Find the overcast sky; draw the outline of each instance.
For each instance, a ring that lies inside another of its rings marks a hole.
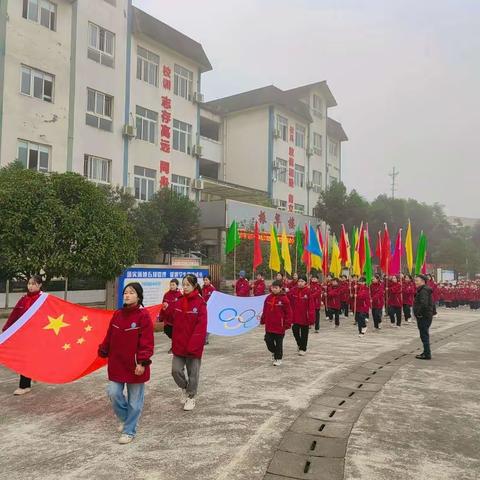
[[[343,146],[343,179],[349,188],[355,188],[370,200],[380,193],[389,193],[391,180],[388,174],[394,165],[399,171],[397,196],[444,204],[449,215],[480,217],[480,0],[184,0],[180,2],[161,0],[134,0],[134,4],[201,43],[213,66],[213,71],[203,75],[203,90],[208,100],[271,84],[284,89],[326,79],[339,105],[329,110],[329,115],[342,123],[349,139]]]

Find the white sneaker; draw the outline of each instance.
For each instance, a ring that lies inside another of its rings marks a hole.
[[[273,363],[274,366],[281,366],[282,364],[282,360],[278,359],[280,360],[275,360]]]
[[[118,442],[120,444],[126,444],[131,443],[134,438],[133,436],[126,434],[122,434],[119,439]]]
[[[319,332],[319,330],[315,330],[315,333],[318,334]]]
[[[180,401],[182,405],[184,405],[188,398],[188,396],[186,390],[187,389],[182,389],[181,392]]]
[[[364,338],[365,334],[363,333],[359,333],[359,337],[362,338]]]
[[[23,395],[30,392],[31,390],[31,388],[18,388],[14,391],[13,395],[19,396],[17,395]]]
[[[334,328],[339,328],[339,325],[335,325]]]
[[[362,328],[362,334],[365,334],[367,331],[367,327],[363,327],[365,328]]]
[[[299,356],[304,356],[306,355],[306,351],[300,350],[298,353]]]
[[[377,328],[378,330],[382,329],[381,325],[380,324]]]
[[[195,407],[196,403],[195,398],[192,398],[188,397],[185,403],[184,407],[184,411],[192,411]]]
[[[120,423],[117,428],[117,432],[120,433],[122,433],[124,428],[124,423]]]

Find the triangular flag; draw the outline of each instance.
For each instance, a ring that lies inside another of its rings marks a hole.
[[[283,229],[281,245],[281,254],[283,259],[284,269],[287,274],[291,275],[292,271],[292,267],[290,255],[289,246],[288,240],[285,228],[283,225]]]

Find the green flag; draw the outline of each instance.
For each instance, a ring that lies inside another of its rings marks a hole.
[[[417,247],[416,255],[415,274],[419,275],[421,272],[426,259],[427,243],[427,239],[423,231],[421,231],[418,242]]]
[[[281,245],[278,236],[277,230],[274,224],[273,227],[274,239],[275,241],[277,246],[277,250],[279,253],[280,255],[281,249]],[[281,260],[280,261],[281,263]]]
[[[351,265],[353,269],[354,263],[355,251],[356,247],[357,231],[355,227],[353,225],[350,240],[350,247],[351,261]]]
[[[229,229],[228,230],[225,247],[225,253],[228,254],[234,251],[236,247],[240,245],[240,239],[238,230],[238,226],[237,221],[233,220]]]
[[[368,235],[365,235],[365,251],[366,257],[364,269],[366,281],[366,283],[369,287],[371,285],[373,277],[373,272],[372,263],[371,252]]]
[[[295,232],[295,246],[298,257],[298,258],[302,258],[303,253],[304,249],[303,244],[303,236],[301,231],[298,227]]]

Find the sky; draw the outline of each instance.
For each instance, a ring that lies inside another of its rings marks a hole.
[[[390,173],[394,165],[398,171],[396,196],[444,205],[448,215],[480,218],[480,0],[184,0],[180,3],[162,0],[133,0],[135,5],[201,43],[214,68],[202,77],[203,92],[209,100],[272,84],[286,89],[317,81],[326,80],[339,106],[329,109],[329,115],[342,123],[350,140],[342,146],[342,179],[349,189],[353,188],[370,200],[380,194],[392,192]]]

